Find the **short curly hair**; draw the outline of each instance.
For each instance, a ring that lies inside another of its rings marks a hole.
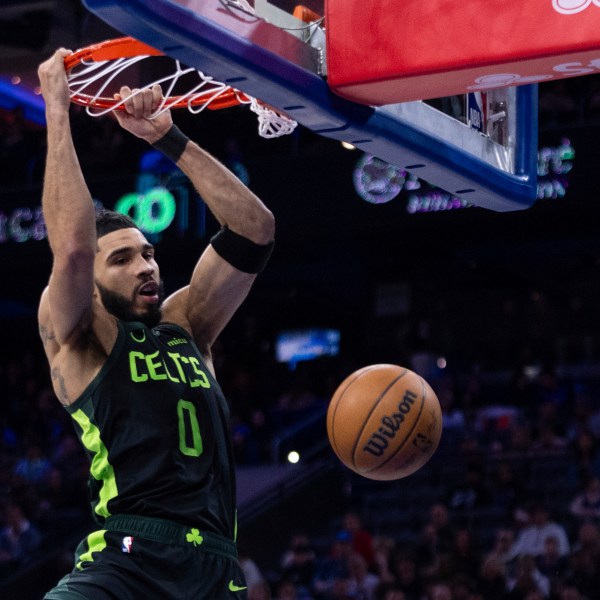
[[[116,211],[105,209],[101,209],[96,212],[96,228],[97,238],[99,238],[114,231],[127,228],[134,228],[140,230],[132,218],[127,215]]]

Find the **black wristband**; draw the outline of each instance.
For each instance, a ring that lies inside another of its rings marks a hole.
[[[168,158],[177,163],[184,151],[189,139],[186,135],[182,133],[178,127],[174,123],[172,125],[165,135],[151,145]]]
[[[210,243],[219,255],[237,269],[245,273],[256,274],[263,270],[271,255],[274,245],[274,241],[264,245],[258,244],[236,233],[224,226],[218,233],[211,238]]]

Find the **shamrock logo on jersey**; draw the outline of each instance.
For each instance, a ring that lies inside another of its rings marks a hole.
[[[196,546],[202,544],[203,540],[203,538],[200,534],[199,530],[195,528],[192,528],[190,532],[186,534],[186,538],[187,542],[192,543]]]

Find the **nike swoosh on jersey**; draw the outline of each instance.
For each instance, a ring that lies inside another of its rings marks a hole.
[[[229,585],[229,589],[230,591],[235,592],[241,591],[247,589],[247,586],[238,586],[234,584],[233,580],[230,580]]]

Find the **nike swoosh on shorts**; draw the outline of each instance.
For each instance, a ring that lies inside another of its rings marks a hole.
[[[230,580],[229,585],[229,587],[228,585],[230,591],[235,592],[241,591],[247,589],[247,586],[238,586],[234,584],[233,580]]]

